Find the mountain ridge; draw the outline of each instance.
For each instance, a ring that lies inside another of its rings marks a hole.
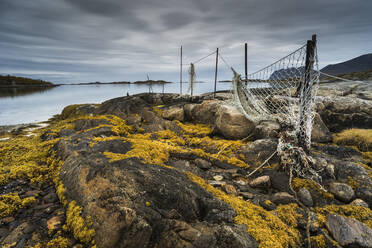
[[[321,69],[320,71],[331,75],[337,75],[356,72],[360,72],[365,71],[372,70],[372,53],[368,53],[368,54],[361,55],[359,56],[346,61],[334,64],[330,64]]]

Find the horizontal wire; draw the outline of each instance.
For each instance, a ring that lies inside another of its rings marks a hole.
[[[341,80],[347,82],[359,82],[361,81],[356,81],[343,78],[332,75],[319,71],[318,71],[319,73],[324,75],[330,77]]]
[[[281,58],[269,65],[255,72],[248,74],[248,76],[251,76],[255,74],[265,70],[266,69],[272,66],[282,60],[288,57],[289,57],[302,49],[306,46],[306,44],[302,46],[293,52]]]
[[[195,64],[203,60],[216,53],[216,51],[213,52],[199,59],[192,63]]]

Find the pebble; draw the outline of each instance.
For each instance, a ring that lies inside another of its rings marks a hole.
[[[350,203],[350,205],[359,206],[365,207],[367,208],[369,207],[367,203],[361,199],[356,199]]]
[[[16,219],[13,217],[7,217],[0,219],[0,223],[3,224],[8,224],[14,221]]]
[[[354,190],[348,185],[344,183],[333,182],[329,185],[329,189],[332,194],[339,200],[346,203],[349,203],[355,196]]]
[[[252,180],[249,184],[251,187],[258,188],[258,187],[261,188],[268,188],[270,185],[270,177],[268,176],[260,176],[262,177],[258,177]]]
[[[305,188],[301,188],[298,192],[298,197],[301,202],[306,206],[308,207],[312,207],[313,205],[313,200],[310,192]]]
[[[293,196],[286,192],[279,192],[272,195],[271,200],[273,203],[278,204],[287,204],[296,202],[295,198]]]
[[[246,185],[246,182],[242,180],[237,180],[239,181],[235,181],[236,183],[243,186]]]
[[[58,197],[56,193],[52,192],[48,194],[43,197],[43,199],[45,203],[52,203],[57,201],[58,199]]]
[[[212,177],[217,181],[221,181],[223,178],[224,177],[220,175],[216,175]]]
[[[55,216],[51,218],[47,221],[47,227],[49,231],[53,231],[61,227],[64,221],[62,216]]]
[[[215,181],[211,180],[213,181],[209,181],[209,184],[213,186],[221,186],[226,184],[226,182],[222,181]]]
[[[206,170],[211,168],[212,164],[210,162],[203,159],[198,158],[194,160],[195,164],[201,169],[202,169]]]
[[[240,192],[239,195],[240,195],[245,199],[253,199],[254,198],[254,194],[247,192]]]
[[[27,191],[24,195],[27,197],[38,196],[36,195],[40,194],[41,191],[37,190],[30,190],[32,191]]]
[[[237,191],[233,185],[229,184],[226,184],[222,186],[224,190],[226,193],[231,194],[236,196],[238,194]]]

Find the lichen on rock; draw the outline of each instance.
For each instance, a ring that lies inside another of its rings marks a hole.
[[[258,206],[234,196],[229,195],[217,189],[205,182],[205,180],[197,176],[187,172],[187,175],[192,181],[196,183],[216,197],[226,202],[236,211],[237,215],[234,219],[237,224],[245,224],[247,227],[247,232],[259,242],[259,248],[284,247],[296,247],[300,241],[300,233],[294,228],[295,222],[292,218],[296,217],[291,215],[291,219],[286,219],[290,225],[285,224],[282,220],[273,213],[269,212]],[[280,209],[281,217],[285,217],[285,214]],[[293,205],[288,207],[292,209]]]
[[[0,218],[1,218],[9,216],[16,211],[21,208],[24,208],[35,202],[35,198],[33,197],[29,197],[22,199],[21,199],[17,193],[10,193],[6,194],[0,195]]]

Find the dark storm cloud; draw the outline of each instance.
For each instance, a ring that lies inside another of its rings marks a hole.
[[[152,78],[162,78],[168,80],[177,80],[179,64],[179,46],[183,44],[185,64],[194,61],[219,47],[224,58],[239,71],[243,71],[243,43],[249,42],[249,70],[253,71],[287,54],[301,45],[314,33],[318,33],[320,66],[348,59],[372,51],[372,19],[370,14],[372,2],[363,0],[335,0],[331,1],[317,0],[310,1],[282,0],[253,1],[249,0],[137,0],[133,1],[123,0],[16,0],[1,0],[0,5],[0,74],[12,73],[61,82],[130,80],[144,79],[148,72]],[[209,80],[213,79],[213,68],[214,60],[213,56],[198,64],[196,68],[199,79]],[[224,78],[232,77],[230,71],[222,64],[219,77]]]

